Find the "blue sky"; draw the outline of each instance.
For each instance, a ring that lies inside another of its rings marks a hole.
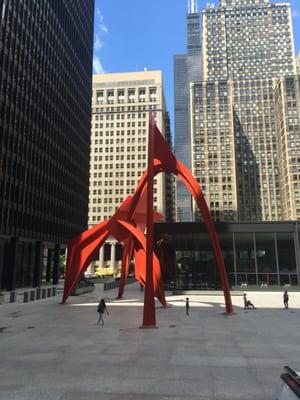
[[[165,94],[172,125],[172,134],[174,134],[173,125],[173,55],[179,53],[186,53],[186,24],[187,0],[96,0],[95,15],[94,56],[94,73],[113,72],[142,71],[145,67],[149,70],[162,70],[163,74]],[[296,53],[300,50],[300,0],[291,0]],[[198,0],[199,10],[203,8],[208,2],[218,4],[218,0]]]

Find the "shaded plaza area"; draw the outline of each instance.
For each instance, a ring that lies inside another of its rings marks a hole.
[[[26,304],[17,303],[0,306],[0,352],[1,356],[0,371],[0,400],[117,400],[154,400],[158,399],[225,400],[272,400],[283,366],[288,365],[296,370],[300,369],[299,325],[300,305],[300,292],[290,293],[290,310],[283,310],[282,292],[249,292],[248,296],[258,309],[244,312],[242,296],[238,293],[232,297],[236,315],[229,317],[223,316],[224,306],[223,296],[214,294],[190,295],[190,316],[185,315],[185,296],[172,296],[167,294],[167,301],[173,305],[170,309],[162,309],[157,302],[156,315],[159,329],[137,329],[142,322],[143,294],[136,283],[126,287],[124,300],[116,300],[117,289],[104,292],[110,314],[105,316],[105,326],[97,326],[97,298],[95,293],[70,298],[65,306],[58,304],[59,297]]]

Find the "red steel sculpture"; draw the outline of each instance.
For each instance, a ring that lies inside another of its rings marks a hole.
[[[225,300],[226,314],[232,314],[233,310],[226,271],[219,242],[211,216],[201,189],[197,181],[189,170],[184,164],[177,160],[155,124],[152,116],[150,116],[149,129],[148,160],[148,169],[141,178],[134,194],[126,198],[114,215],[108,220],[102,222],[92,228],[85,231],[70,242],[68,248],[67,265],[63,299],[63,304],[73,291],[83,275],[87,267],[98,253],[101,246],[110,235],[123,244],[123,255],[118,297],[122,297],[127,276],[132,252],[134,252],[135,266],[135,279],[145,287],[144,296],[143,327],[151,328],[156,326],[154,297],[157,297],[163,306],[167,306],[164,293],[159,262],[153,250],[153,223],[161,218],[160,214],[153,212],[153,179],[158,173],[165,172],[175,174],[185,185],[192,195],[202,215],[213,249],[221,280]],[[146,239],[144,232],[147,228]]]

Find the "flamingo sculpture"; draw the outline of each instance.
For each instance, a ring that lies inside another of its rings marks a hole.
[[[114,215],[108,220],[102,222],[79,235],[69,243],[68,250],[66,275],[63,300],[65,302],[83,276],[84,272],[110,234],[123,244],[123,256],[118,297],[122,296],[127,275],[132,252],[134,252],[135,266],[135,277],[145,288],[144,315],[144,326],[149,327],[155,326],[154,295],[166,308],[166,302],[163,289],[160,266],[158,259],[153,251],[153,221],[157,221],[161,218],[160,214],[153,212],[153,177],[159,173],[164,172],[175,174],[185,185],[192,195],[202,215],[212,246],[220,276],[225,300],[226,314],[232,314],[233,310],[226,271],[219,242],[211,216],[199,184],[188,168],[181,162],[177,160],[151,117],[150,116],[149,131],[148,162],[148,169],[143,174],[134,194],[126,198]],[[147,239],[144,232],[147,227]]]

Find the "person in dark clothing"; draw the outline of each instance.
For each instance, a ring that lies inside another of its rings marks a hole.
[[[286,290],[285,289],[283,296],[283,301],[285,310],[286,309],[288,309],[288,305],[289,299],[288,291]]]
[[[97,324],[98,325],[99,325],[101,321],[102,326],[103,324],[104,326],[104,321],[103,316],[105,312],[108,314],[109,314],[106,304],[104,299],[101,299],[98,305],[97,311],[99,314],[99,318]]]
[[[190,306],[189,305],[189,298],[186,298],[186,315],[189,315],[189,310]]]
[[[248,309],[256,309],[256,308],[251,301],[247,299],[247,295],[245,292],[243,295],[244,304],[244,308],[245,310]]]

